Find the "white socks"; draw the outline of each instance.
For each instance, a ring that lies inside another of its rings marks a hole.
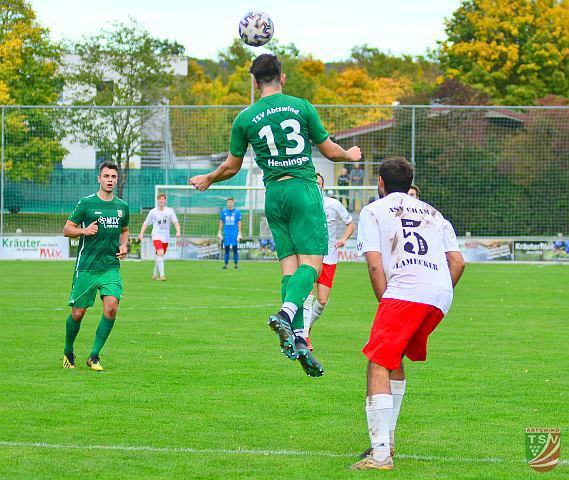
[[[298,310],[298,308],[294,303],[290,302],[286,302],[282,304],[281,310],[288,314],[291,323],[294,318],[295,315]]]
[[[164,277],[164,257],[162,256],[157,256],[156,258],[155,267],[158,271],[160,277]]]
[[[372,454],[374,458],[381,461],[390,455],[390,439],[389,432],[390,422],[393,412],[393,397],[389,394],[375,394],[377,395],[368,396],[366,400],[366,411],[369,435],[373,452]]]
[[[391,431],[395,431],[398,417],[405,392],[406,384],[406,380],[390,380],[391,393],[393,398],[393,410],[390,422],[389,429]]]
[[[316,300],[315,300],[312,308],[312,312],[310,326],[311,326],[318,320],[327,304],[327,303],[322,305]]]
[[[315,298],[312,294],[307,297],[303,307],[304,329],[302,334],[304,338],[308,338],[310,329],[321,315],[323,311],[327,304],[321,305]]]
[[[304,302],[303,309],[303,313],[304,327],[302,332],[302,336],[306,339],[309,335],[311,324],[312,308],[314,297],[311,293]]]

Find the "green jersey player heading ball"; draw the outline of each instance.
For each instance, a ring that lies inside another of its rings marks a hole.
[[[327,227],[322,197],[316,181],[316,175],[311,154],[311,141],[325,157],[335,162],[359,161],[361,157],[360,148],[355,146],[347,150],[330,140],[315,108],[307,100],[283,94],[282,90],[286,79],[281,70],[281,65],[276,55],[264,54],[255,59],[250,70],[254,80],[254,86],[260,90],[261,97],[255,104],[239,113],[233,124],[228,157],[215,171],[191,178],[190,183],[201,191],[207,190],[211,184],[229,179],[240,170],[248,145],[253,147],[256,162],[262,171],[264,183],[266,187],[265,212],[274,239],[282,274],[281,294],[283,303],[280,312],[269,317],[269,325],[278,335],[282,351],[292,360],[298,359],[308,375],[319,376],[323,373],[322,367],[309,351],[303,339],[295,336],[294,331],[301,331],[303,327],[302,306],[321,270],[323,257],[327,252]]]
[[[86,364],[94,371],[104,370],[99,361],[99,354],[114,325],[120,299],[122,295],[122,280],[119,272],[120,262],[127,254],[129,215],[128,203],[112,195],[118,180],[118,167],[110,162],[105,162],[100,165],[98,180],[100,187],[98,192],[80,199],[64,226],[64,235],[71,238],[80,237],[78,253],[74,271],[72,289],[68,303],[71,308],[71,314],[67,317],[63,367],[68,368],[75,368],[74,342],[87,309],[93,305],[98,291],[103,303],[103,314],[98,325],[92,350]]]

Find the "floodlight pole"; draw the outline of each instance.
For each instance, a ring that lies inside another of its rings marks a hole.
[[[415,165],[415,118],[416,112],[415,107],[412,107],[412,120],[411,141],[411,162],[414,167]]]
[[[6,109],[2,108],[1,115],[1,164],[0,187],[0,235],[4,235],[4,199],[5,193],[4,189],[5,169],[4,155],[5,147],[5,110]]]
[[[252,238],[253,232],[253,208],[256,208],[257,194],[256,189],[250,193],[249,212],[249,219],[248,236]],[[253,150],[250,145],[248,150],[249,154],[249,178],[253,181]],[[250,102],[252,106],[255,101],[255,92],[253,79],[253,75],[251,75],[250,92]],[[255,185],[256,187],[256,180]]]

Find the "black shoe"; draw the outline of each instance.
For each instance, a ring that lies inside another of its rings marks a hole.
[[[75,368],[75,355],[72,353],[64,353],[63,366],[64,368],[73,369]]]
[[[294,339],[295,339],[292,329],[291,323],[286,314],[280,312],[270,316],[269,319],[268,324],[273,331],[278,335],[281,348],[281,350],[289,359],[294,360],[297,358]]]
[[[234,268],[237,269],[238,269],[238,265],[236,263]]]
[[[99,371],[103,371],[103,368],[100,363],[100,359],[98,355],[91,355],[87,361],[86,363],[88,367],[92,370],[99,372]]]
[[[363,459],[372,454],[373,448],[371,447],[369,448],[360,454],[359,453],[359,458],[362,459]]]
[[[301,337],[296,337],[295,342],[295,346],[297,354],[297,358],[305,372],[308,376],[315,377],[319,377],[324,374],[324,370],[322,366],[310,350],[305,340]]]
[[[227,265],[225,265],[221,268],[223,269],[227,269],[228,268]]]

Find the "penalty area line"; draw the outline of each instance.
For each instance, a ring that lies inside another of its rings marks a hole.
[[[13,448],[29,448],[63,450],[69,449],[78,450],[94,450],[128,452],[142,452],[176,454],[218,454],[264,456],[289,456],[308,457],[357,459],[357,453],[338,453],[322,451],[280,450],[206,448],[203,449],[184,447],[164,447],[142,446],[112,445],[89,445],[57,444],[41,442],[26,442],[0,441],[0,447]],[[426,455],[396,454],[396,459],[414,460],[428,462],[469,463],[508,464],[515,464],[528,463],[524,460],[493,457],[484,458],[452,457]],[[569,461],[561,460],[559,465],[568,465]]]

